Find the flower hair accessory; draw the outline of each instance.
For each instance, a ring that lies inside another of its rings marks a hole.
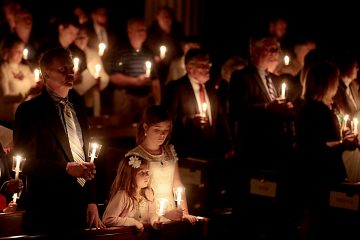
[[[141,164],[141,160],[136,156],[132,156],[129,158],[129,162],[128,164],[134,168],[139,168]]]

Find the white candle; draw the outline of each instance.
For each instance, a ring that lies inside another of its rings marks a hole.
[[[202,109],[202,116],[205,117],[206,115],[207,107],[207,103],[202,103],[202,107],[201,105]]]
[[[182,193],[184,192],[184,188],[182,187],[178,187],[177,189],[176,187],[175,194],[175,199],[176,197],[175,201],[177,202],[177,205],[179,208],[182,200]]]
[[[15,159],[16,162],[15,167],[15,180],[18,180],[19,179],[20,165],[21,160],[21,156],[16,156]]]
[[[24,48],[23,51],[23,59],[26,60],[28,59],[28,54],[29,52],[27,48]]]
[[[358,120],[359,119],[355,118],[353,120],[353,128],[354,126],[353,132],[354,134],[358,134]]]
[[[100,44],[99,42],[98,48],[98,52],[99,56],[103,56],[104,54],[104,52],[106,48],[106,44],[102,42]]]
[[[95,156],[96,152],[97,148],[98,148],[98,144],[94,143],[92,145],[92,152],[90,158],[91,156],[91,158],[90,162],[93,163],[96,155]]]
[[[99,78],[101,69],[101,65],[100,64],[96,64],[95,67],[95,78]]]
[[[160,198],[159,201],[159,215],[161,216],[165,214],[165,211],[168,200],[165,198]]]
[[[14,193],[12,199],[13,199],[13,203],[16,203],[18,197],[17,193]]]
[[[344,130],[347,126],[347,122],[349,118],[349,116],[347,113],[344,117],[344,124],[342,130]]]
[[[284,65],[287,65],[285,66],[289,65],[290,59],[291,58],[287,55],[285,55],[284,58]]]
[[[145,68],[146,72],[145,70],[145,75],[146,77],[150,77],[152,64],[151,61],[146,61],[145,64]]]
[[[160,45],[160,59],[164,59],[165,57],[165,56],[167,49],[163,44],[161,47]]]
[[[35,82],[39,82],[40,78],[40,70],[37,68],[34,69],[34,74]]]
[[[76,56],[73,60],[74,67],[73,68],[74,72],[77,73],[79,69],[79,67],[80,59],[77,57]]]
[[[281,98],[284,99],[286,98],[286,83],[282,83],[281,88]]]

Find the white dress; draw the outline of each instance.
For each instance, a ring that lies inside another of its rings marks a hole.
[[[159,207],[161,199],[166,199],[167,203],[164,210],[169,211],[176,208],[173,191],[173,184],[176,162],[179,161],[173,145],[168,145],[162,146],[162,153],[159,155],[153,155],[147,152],[144,148],[139,145],[135,148],[127,153],[125,156],[129,156],[134,155],[138,156],[149,161],[150,163],[151,186],[154,191],[155,203],[156,201],[157,214],[162,215],[159,211],[160,207]]]

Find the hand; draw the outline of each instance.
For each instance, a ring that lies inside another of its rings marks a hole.
[[[163,225],[161,221],[155,221],[152,226],[153,228],[157,230],[161,229]]]
[[[136,85],[139,86],[147,86],[151,85],[151,81],[150,78],[143,74],[141,76],[140,74],[137,78]]]
[[[176,221],[181,221],[183,217],[183,212],[184,210],[179,208],[175,208],[175,209],[169,211],[164,214],[164,217],[168,218],[169,220]]]
[[[3,212],[6,213],[16,212],[17,208],[17,204],[12,201],[11,201],[6,208],[3,209]]]
[[[135,225],[138,230],[142,232],[144,229],[144,227],[142,223],[138,221],[136,221],[136,225]]]
[[[184,215],[183,218],[184,219],[188,220],[193,226],[198,220],[197,217],[192,215]]]
[[[102,222],[99,216],[98,210],[97,207],[98,206],[94,203],[90,203],[92,204],[88,204],[87,211],[87,221],[89,224],[89,228],[91,228],[93,226],[98,229],[101,229],[106,227]]]
[[[357,135],[356,135],[352,133],[348,134],[346,134],[343,138],[343,145],[345,149],[345,150],[349,150],[351,151],[356,149],[359,145],[358,139]]]
[[[12,194],[21,192],[23,188],[23,181],[20,179],[16,180],[14,179],[10,179],[6,186],[5,190],[8,194]]]
[[[80,162],[68,162],[67,165],[66,170],[68,174],[72,176],[77,177],[83,178],[87,180],[91,180],[95,177],[96,171],[94,163],[86,162],[78,163]]]

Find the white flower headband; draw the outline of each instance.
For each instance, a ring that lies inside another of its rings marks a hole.
[[[128,164],[134,168],[139,168],[141,164],[141,160],[136,156],[131,156],[129,159],[129,160]]]

